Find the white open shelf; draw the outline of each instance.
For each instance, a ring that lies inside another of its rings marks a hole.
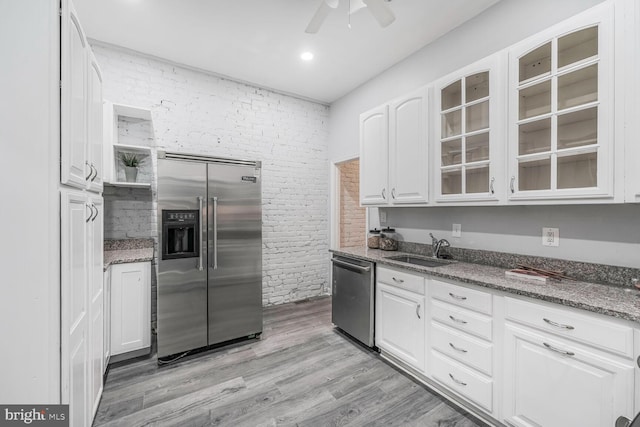
[[[134,120],[151,122],[151,111],[148,109],[127,105],[111,103],[105,100],[104,117],[105,147],[104,154],[106,165],[107,176],[105,178],[105,185],[117,187],[142,188],[151,188],[151,181],[153,176],[152,165],[152,151],[150,147],[144,146],[125,144],[119,143],[118,123],[120,118],[125,118]],[[138,154],[142,159],[142,163],[139,167],[138,182],[126,182],[124,176],[124,167],[120,160],[120,153]]]

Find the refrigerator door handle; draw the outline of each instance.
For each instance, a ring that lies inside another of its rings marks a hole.
[[[197,196],[199,208],[199,232],[200,246],[198,262],[197,269],[202,272],[203,269],[203,237],[202,239],[203,234],[203,230],[202,226],[203,220],[203,197],[199,196],[198,198]]]
[[[218,234],[217,225],[217,218],[218,214],[217,210],[218,200],[217,196],[212,198],[213,204],[213,263],[212,267],[214,270],[218,268],[218,259],[217,254],[218,246],[217,248],[218,243],[218,239],[217,232]]]

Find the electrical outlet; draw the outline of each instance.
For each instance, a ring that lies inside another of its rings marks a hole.
[[[461,237],[461,224],[453,224],[452,227],[452,237]]]
[[[543,227],[542,232],[542,245],[544,246],[559,247],[559,228],[549,228]]]
[[[384,211],[380,211],[379,214],[379,219],[381,224],[386,224],[387,220],[387,213]]]

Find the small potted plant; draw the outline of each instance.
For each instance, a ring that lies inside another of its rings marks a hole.
[[[120,159],[123,163],[124,167],[126,182],[136,182],[138,170],[138,166],[142,163],[143,160],[133,153],[124,153],[120,153]]]

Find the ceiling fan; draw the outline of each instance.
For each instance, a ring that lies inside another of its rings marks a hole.
[[[349,15],[364,7],[368,9],[379,24],[383,28],[388,26],[395,20],[395,16],[392,11],[385,3],[392,1],[390,0],[349,0],[350,10]],[[313,34],[318,32],[325,19],[332,9],[337,9],[340,0],[320,0],[319,6],[304,32]]]

